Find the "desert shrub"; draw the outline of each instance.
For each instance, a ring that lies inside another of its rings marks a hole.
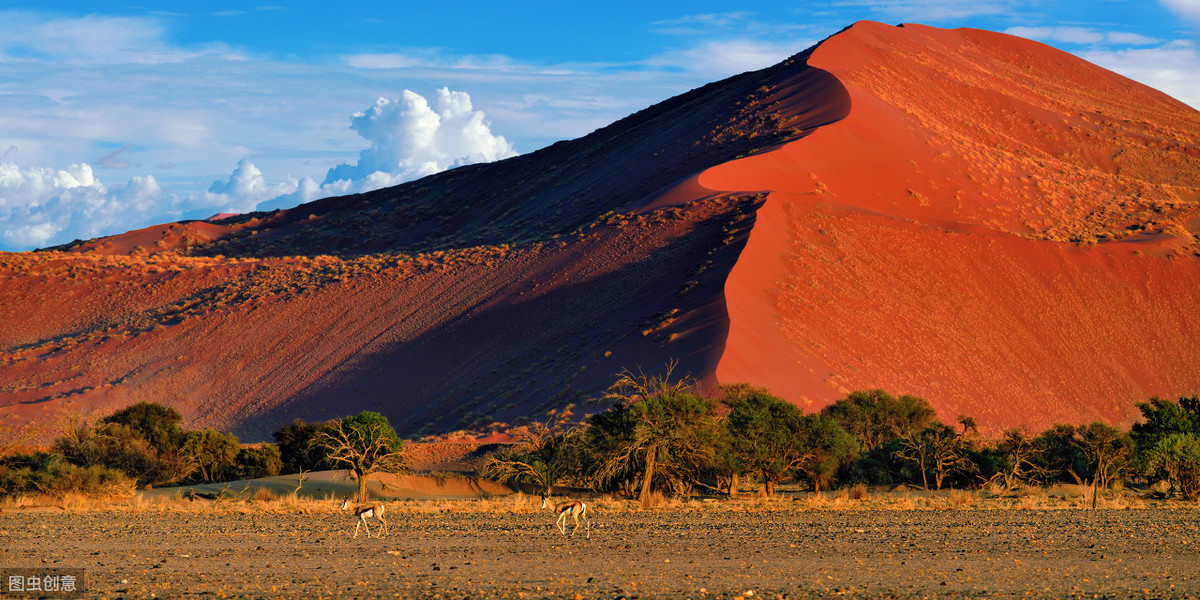
[[[121,471],[101,466],[82,467],[68,462],[59,455],[41,452],[30,454],[19,454],[6,457],[0,464],[0,497],[23,494],[42,494],[56,496],[72,493],[101,497],[127,496],[133,493],[136,482]]]
[[[274,491],[265,487],[260,487],[253,493],[252,499],[257,502],[268,502],[276,500],[278,497]]]
[[[282,463],[281,473],[295,473],[313,470],[320,470],[332,468],[327,459],[328,447],[315,442],[321,433],[329,431],[332,426],[330,422],[308,423],[297,418],[292,424],[281,428],[272,434],[278,447]]]
[[[1128,433],[1100,422],[1076,426],[1056,424],[1035,438],[1034,445],[1038,456],[1032,461],[1041,471],[1043,483],[1067,482],[1085,485],[1110,486],[1130,469],[1133,457],[1133,443]]]
[[[279,475],[281,471],[282,461],[279,448],[273,444],[264,444],[260,446],[244,446],[240,448],[235,458],[236,470],[236,477],[240,479],[269,477]]]
[[[935,412],[925,399],[908,395],[894,397],[881,389],[866,391],[856,391],[822,410],[822,414],[834,418],[842,428],[856,438],[864,452],[869,452],[890,441],[909,437],[935,423]]]
[[[1015,489],[1021,485],[1037,480],[1041,473],[1040,458],[1044,448],[1035,443],[1035,438],[1031,437],[1024,429],[1012,428],[1004,431],[1004,437],[982,453],[989,464],[980,470],[984,472],[984,479],[993,479],[992,474],[1003,479],[1006,489]]]
[[[1076,440],[1076,429],[1073,425],[1055,424],[1049,429],[1036,436],[1033,441],[1036,453],[1033,460],[1037,470],[1035,477],[1041,484],[1066,483],[1084,484],[1083,478],[1088,472],[1087,460]]]
[[[139,485],[148,484],[156,485],[179,482],[194,469],[194,464],[176,448],[157,448],[129,424],[103,421],[99,424],[76,423],[69,426],[52,444],[51,449],[69,463],[81,467],[102,467],[118,470],[137,481]]]
[[[1076,428],[1079,444],[1087,460],[1093,484],[1106,488],[1110,487],[1130,470],[1133,458],[1133,443],[1128,433],[1101,422],[1094,422],[1088,425]]]
[[[617,455],[622,449],[633,442],[637,425],[634,413],[627,402],[618,401],[608,409],[590,417],[583,432],[583,442],[580,456],[582,473],[598,491],[614,492],[619,490],[627,496],[632,495],[632,482],[641,471],[644,465],[639,455],[633,454],[617,469],[606,464],[608,457]]]

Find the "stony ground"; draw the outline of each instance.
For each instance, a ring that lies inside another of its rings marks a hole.
[[[649,512],[597,512],[590,538],[565,539],[554,530],[549,513],[392,513],[388,537],[351,539],[352,518],[341,514],[244,514],[145,512],[7,512],[0,514],[0,567],[78,567],[86,569],[90,597],[316,598],[321,597],[480,598],[651,598],[968,597],[1200,598],[1200,511],[1193,509],[1098,510],[792,511],[738,512],[684,509]]]

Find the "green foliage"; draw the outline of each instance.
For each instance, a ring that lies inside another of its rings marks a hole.
[[[1133,453],[1133,444],[1128,433],[1100,422],[1076,426],[1056,424],[1035,438],[1034,445],[1039,457],[1033,463],[1042,471],[1046,483],[1060,481],[1108,487],[1115,480],[1130,470]]]
[[[1087,459],[1093,484],[1106,488],[1111,486],[1112,482],[1128,472],[1133,458],[1133,443],[1128,433],[1101,422],[1094,422],[1088,425],[1076,428],[1078,443]]]
[[[728,440],[728,464],[737,472],[753,471],[762,475],[768,496],[773,495],[774,485],[785,477],[797,472],[803,472],[816,489],[829,482],[840,467],[858,456],[858,443],[831,418],[823,415],[802,415],[797,407],[761,389],[739,387],[726,388],[724,402],[731,408],[726,420]]]
[[[122,409],[100,420],[100,424],[114,424],[127,426],[138,436],[145,440],[154,448],[160,450],[178,449],[184,441],[184,433],[179,424],[182,419],[181,415],[174,409],[160,404],[141,402]]]
[[[327,459],[328,447],[315,443],[320,433],[329,431],[333,426],[331,422],[309,423],[296,419],[292,424],[281,428],[272,434],[278,447],[282,462],[281,473],[294,473],[332,468]]]
[[[1163,473],[1182,497],[1193,502],[1200,500],[1200,436],[1192,433],[1174,433],[1161,438],[1149,452],[1146,467],[1147,473]]]
[[[795,406],[761,389],[746,389],[726,390],[724,401],[730,408],[726,421],[731,462],[735,470],[742,472],[753,471],[761,474],[765,483],[768,495],[772,495],[774,484],[795,469],[796,463],[808,453],[806,436],[801,433],[803,416]]]
[[[1148,402],[1136,404],[1142,415],[1143,421],[1133,424],[1130,432],[1137,454],[1135,461],[1139,469],[1145,471],[1153,448],[1166,437],[1177,434],[1187,434],[1200,435],[1200,397],[1182,397],[1177,402],[1155,397]],[[1146,472],[1147,477],[1165,478],[1166,474],[1162,472]]]
[[[0,462],[0,497],[24,494],[41,494],[56,496],[71,493],[100,497],[122,497],[131,495],[134,491],[136,482],[121,471],[97,465],[82,467],[65,461],[60,455],[41,452],[26,455],[18,454],[5,457]]]
[[[896,398],[881,389],[866,391],[857,391],[823,409],[822,413],[837,420],[841,427],[857,439],[863,451],[869,452],[888,442],[911,436],[935,423],[935,412],[925,399],[905,394]]]
[[[237,457],[241,447],[235,436],[209,428],[187,433],[183,444],[183,454],[196,464],[204,482],[220,481],[228,479],[232,475],[237,464]]]
[[[672,380],[673,363],[661,377],[625,372],[610,391],[610,397],[618,398],[618,403],[627,405],[633,424],[632,437],[619,441],[598,471],[599,480],[612,480],[617,474],[630,472],[638,462],[643,466],[640,499],[643,506],[650,506],[650,491],[656,487],[677,493],[687,490],[714,461],[719,429],[713,403],[693,392],[694,382],[686,378]]]
[[[644,463],[636,454],[620,465],[608,465],[608,459],[621,453],[623,448],[627,447],[633,443],[637,424],[634,413],[627,402],[619,401],[605,411],[591,416],[588,421],[588,425],[583,431],[583,451],[581,458],[583,474],[591,480],[595,488],[601,491],[615,491],[621,486],[631,482],[644,467]],[[627,496],[633,492],[629,489],[623,489]]]
[[[1034,462],[1038,474],[1037,479],[1044,484],[1063,482],[1084,485],[1083,477],[1089,475],[1087,458],[1076,440],[1076,427],[1064,424],[1056,424],[1033,439],[1035,454]]]
[[[837,473],[859,458],[859,442],[841,427],[835,419],[821,414],[805,415],[801,421],[797,437],[806,451],[794,464],[794,469],[807,477],[814,490],[819,491],[822,485],[829,486]]]
[[[334,423],[329,429],[318,433],[316,443],[326,448],[328,461],[334,466],[348,469],[357,477],[359,485],[359,501],[368,501],[367,476],[379,472],[403,472],[406,468],[402,453],[404,445],[386,417],[376,412],[363,411],[359,415],[346,417]]]
[[[235,458],[236,468],[236,477],[240,479],[247,479],[269,477],[279,475],[282,467],[282,461],[279,447],[273,444],[264,444],[260,446],[243,446],[238,452]]]
[[[971,459],[972,445],[968,438],[942,423],[938,423],[927,427],[912,435],[901,439],[899,453],[900,457],[914,464],[920,472],[923,487],[929,490],[929,480],[932,476],[936,489],[940,490],[948,477],[973,473],[978,471],[977,464]]]
[[[542,495],[549,495],[553,487],[566,478],[580,471],[582,434],[577,429],[569,428],[565,419],[546,423],[535,423],[526,428],[522,444],[513,450],[498,452],[490,457],[482,472],[484,476],[506,483],[526,484],[534,486]]]
[[[63,434],[53,442],[51,448],[68,462],[81,467],[97,466],[118,470],[137,481],[139,485],[149,484],[158,485],[178,482],[188,476],[194,468],[194,464],[176,447],[157,447],[142,436],[139,430],[127,423],[102,421],[98,424],[75,423],[66,428]],[[158,431],[171,431],[167,428]]]
[[[997,442],[991,455],[995,455],[994,470],[1003,480],[1006,488],[1013,489],[1019,485],[1033,482],[1042,475],[1041,459],[1044,448],[1036,444],[1034,439],[1024,429],[1014,428],[1005,430],[1003,438]]]

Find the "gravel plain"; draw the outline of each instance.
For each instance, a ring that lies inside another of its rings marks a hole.
[[[563,538],[554,527],[550,513],[391,512],[388,536],[352,539],[353,517],[343,514],[240,514],[236,513],[8,511],[0,514],[0,567],[66,567],[86,569],[89,598],[201,597],[206,598],[781,598],[849,597],[870,598],[981,597],[992,598],[1200,598],[1200,510],[1162,508],[1118,510],[936,510],[734,511],[684,507],[650,511],[596,511],[590,537]]]

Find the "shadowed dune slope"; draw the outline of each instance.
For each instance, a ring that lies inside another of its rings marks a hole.
[[[707,167],[808,135],[849,110],[845,88],[827,73],[807,67],[805,52],[775,67],[730,78],[673,98],[582,138],[503,162],[466,167],[368,194],[318,201],[287,211],[154,227],[38,253],[6,255],[0,261],[0,372],[0,405],[11,424],[40,419],[43,428],[62,416],[98,414],[135,401],[162,401],[179,408],[190,426],[215,426],[256,440],[295,417],[322,420],[370,408],[385,413],[405,433],[433,432],[518,418],[586,399],[607,387],[622,369],[658,369],[670,359],[710,384],[727,332],[722,289],[762,199],[754,194],[716,194],[685,180]]]
[[[368,409],[384,412],[406,435],[516,419],[575,403],[586,413],[602,407],[585,403],[625,368],[656,370],[671,358],[707,385],[740,381],[763,385],[813,411],[854,389],[878,387],[926,396],[946,419],[973,414],[985,429],[1089,420],[1128,421],[1138,399],[1200,392],[1200,211],[1200,114],[1150,89],[1037,43],[993,33],[862,22],[779,65],[698,88],[580,138],[499,163],[465,167],[373,193],[322,200],[287,211],[160,226],[49,251],[0,256],[0,426],[102,412],[143,399],[178,406],[190,426],[216,426],[255,440],[292,418],[325,419]]]

